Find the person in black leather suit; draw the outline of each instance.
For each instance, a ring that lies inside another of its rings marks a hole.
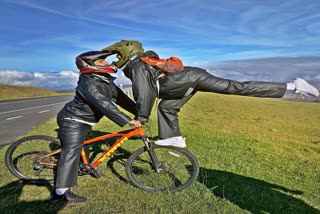
[[[178,118],[178,113],[183,105],[198,91],[247,96],[275,98],[282,98],[287,90],[295,90],[304,93],[308,93],[318,97],[319,93],[318,90],[303,80],[299,78],[292,83],[280,83],[253,81],[241,82],[233,80],[220,78],[212,75],[205,70],[200,68],[187,66],[180,72],[174,73],[158,78],[160,74],[158,69],[143,62],[139,57],[150,57],[158,59],[158,54],[153,51],[148,51],[134,59],[123,68],[124,73],[132,82],[133,95],[137,106],[137,115],[135,119],[144,123],[148,121],[155,100],[157,96],[162,100],[158,106],[158,130],[160,139],[154,142],[159,145],[169,145],[181,147],[186,147],[185,139],[181,135]],[[159,82],[157,88],[157,78]]]
[[[104,116],[120,126],[129,124],[135,127],[140,127],[141,123],[137,120],[132,119],[124,113],[120,111],[115,104],[117,104],[134,115],[136,115],[136,104],[116,86],[113,82],[115,78],[110,75],[118,70],[113,65],[109,65],[105,60],[108,55],[112,54],[111,52],[91,51],[79,55],[76,59],[76,63],[81,73],[79,79],[75,95],[73,100],[65,105],[62,110],[58,113],[57,120],[59,127],[59,136],[62,146],[56,174],[55,184],[56,188],[53,192],[50,199],[52,201],[60,201],[78,203],[86,201],[85,197],[78,196],[71,192],[69,189],[77,184],[78,169],[83,141],[93,125],[99,121]]]

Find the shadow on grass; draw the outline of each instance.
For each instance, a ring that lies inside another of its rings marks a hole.
[[[294,196],[303,195],[303,192],[296,190],[291,190],[281,186],[256,179],[235,174],[230,172],[224,171],[201,168],[198,180],[208,187],[215,196],[226,199],[243,209],[255,213],[272,213],[276,214],[281,213],[291,213],[289,214],[297,213],[301,214],[305,213],[307,214],[320,213],[320,211],[312,207]]]
[[[20,200],[24,187],[29,186],[38,186],[38,185],[29,183],[19,180],[18,180],[0,187],[0,194],[1,198],[0,207],[0,213],[12,214],[21,213],[44,213],[53,214],[57,213],[67,205],[64,203],[56,203],[52,204],[47,200],[32,200],[28,201],[24,200]],[[119,174],[113,166],[115,162],[120,162],[125,164],[127,158],[131,153],[121,148],[119,148],[116,152],[121,154],[119,155],[115,154],[108,162],[108,166],[110,167],[112,172],[121,180],[127,182],[127,180]],[[110,146],[114,143],[117,138],[112,138],[95,144],[89,145],[85,148],[90,154],[90,160],[94,159],[100,152],[104,152],[105,150],[101,148],[102,143]],[[105,132],[95,131],[90,131],[88,138],[100,136],[109,133]],[[49,184],[47,185],[39,185],[41,187],[45,186],[51,193],[55,187]],[[58,132],[58,128],[54,131]],[[48,196],[49,199],[49,193]]]
[[[58,213],[58,211],[64,208],[66,204],[54,204],[50,203],[46,200],[23,201],[19,199],[24,187],[28,185],[32,185],[37,186],[34,184],[27,183],[19,180],[10,183],[4,186],[0,187],[1,202],[0,203],[0,213],[12,214],[21,213],[44,213],[53,214]],[[53,187],[48,184],[46,187],[52,193]]]

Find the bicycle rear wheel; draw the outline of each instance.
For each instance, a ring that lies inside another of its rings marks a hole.
[[[60,140],[56,138],[50,136],[38,135],[21,138],[11,145],[6,152],[5,157],[5,163],[10,172],[15,176],[23,180],[31,183],[40,184],[46,184],[54,182],[54,177],[56,170],[56,168],[60,153],[48,155],[51,152],[60,148],[61,147]]]
[[[173,192],[182,190],[189,186],[197,179],[199,172],[199,166],[195,157],[187,150],[175,147],[163,146],[154,145],[152,149],[158,160],[159,167],[160,171],[156,171],[149,154],[145,147],[134,152],[127,161],[126,166],[126,174],[130,182],[137,187],[145,190],[154,192],[158,191],[162,192],[167,191]]]

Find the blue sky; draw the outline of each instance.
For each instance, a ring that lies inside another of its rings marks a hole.
[[[240,69],[239,63],[232,61],[228,65],[219,63],[223,61],[253,59],[275,57],[301,57],[320,56],[320,0],[216,0],[152,1],[134,0],[128,1],[104,0],[0,0],[0,84],[26,85],[56,88],[62,87],[66,88],[76,86],[78,73],[74,63],[75,56],[86,51],[101,49],[123,39],[140,41],[143,45],[145,50],[153,50],[159,53],[160,57],[178,56],[182,59],[185,65],[192,65],[204,68],[215,75],[227,78],[234,78],[241,81],[250,80],[275,81],[290,81],[298,76],[314,82],[320,89],[320,58],[303,61],[303,65],[298,61],[291,66],[295,60],[279,61],[272,60],[257,68],[258,61],[242,61]],[[119,75],[120,82],[130,83],[123,76]]]
[[[320,0],[292,0],[288,1],[274,0],[228,0],[220,1],[216,0],[154,1],[130,0],[132,1],[66,0],[62,1],[52,0],[1,0],[0,5],[0,16],[1,20],[0,37],[0,70],[39,71],[46,71],[75,70],[74,57],[81,52],[100,49],[122,39],[129,39],[141,41],[146,49],[152,49],[158,52],[162,58],[173,55],[181,57],[186,64],[199,64],[218,61],[283,56],[320,56]]]

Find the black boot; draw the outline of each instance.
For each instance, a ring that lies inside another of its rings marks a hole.
[[[59,201],[59,202],[76,203],[81,203],[86,201],[87,199],[87,198],[79,196],[76,195],[69,190],[68,190],[62,195],[58,195],[55,190],[54,190],[49,200],[51,202]]]

